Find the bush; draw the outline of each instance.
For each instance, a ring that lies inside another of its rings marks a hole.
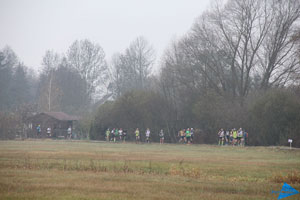
[[[250,109],[249,118],[249,122],[251,125],[251,132],[252,142],[258,145],[288,145],[288,139],[293,139],[293,145],[300,147],[300,139],[299,135],[300,127],[300,103],[296,96],[292,93],[286,90],[274,90],[268,92],[260,97],[253,105]]]
[[[97,113],[94,121],[92,125],[92,130],[90,134],[91,139],[105,139],[105,131],[109,128],[122,128],[127,130],[128,135],[128,139],[134,139],[134,132],[136,128],[139,128],[142,139],[144,137],[144,133],[147,128],[150,128],[152,141],[159,141],[158,134],[161,128],[165,130],[165,136],[166,140],[170,140],[170,134],[167,130],[170,108],[166,101],[158,94],[151,91],[132,91],[125,94],[114,102],[107,102],[100,106]]]
[[[13,139],[17,136],[15,135],[21,134],[22,128],[21,130],[20,123],[20,117],[17,115],[13,113],[7,112],[0,112],[0,139]]]

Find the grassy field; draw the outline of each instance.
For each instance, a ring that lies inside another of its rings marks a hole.
[[[300,190],[300,150],[296,149],[291,150],[274,147],[222,147],[207,145],[150,144],[114,143],[79,141],[66,141],[39,140],[35,141],[0,141],[0,199],[116,199],[181,199],[191,200],[196,199],[277,199],[278,194],[270,194],[272,190],[279,191],[284,181],[290,183],[295,189]],[[285,199],[300,199],[300,194]]]

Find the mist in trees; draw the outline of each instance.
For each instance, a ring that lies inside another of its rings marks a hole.
[[[17,110],[20,105],[27,104],[34,102],[34,93],[32,89],[36,81],[32,70],[30,70],[23,64],[19,60],[17,56],[14,52],[10,47],[6,47],[0,50],[0,111]]]
[[[108,67],[106,63],[104,52],[99,44],[94,43],[88,40],[83,40],[79,41],[75,41],[70,47],[66,55],[57,53],[52,50],[46,51],[41,63],[42,68],[37,75],[33,70],[29,70],[19,59],[11,48],[6,47],[0,51],[0,116],[1,120],[0,129],[1,138],[14,138],[19,132],[23,130],[23,124],[30,115],[39,112],[45,112],[62,111],[69,114],[80,115],[89,113],[92,108],[92,104],[102,98],[106,93],[108,81]]]
[[[52,111],[63,111],[72,114],[78,114],[89,110],[92,103],[97,101],[107,93],[107,89],[109,70],[105,58],[104,52],[100,45],[87,40],[83,40],[79,41],[76,41],[70,46],[66,56],[58,54],[52,51],[46,51],[42,64],[43,68],[39,78],[39,88],[38,92],[39,100],[38,107],[39,111],[49,112]]]
[[[61,91],[57,84],[54,73],[57,69],[61,61],[60,60],[60,56],[52,51],[47,50],[43,59],[42,64],[43,68],[41,73],[39,77],[39,86],[37,94],[39,99],[38,100],[38,110],[41,111],[48,111],[48,112],[60,109],[59,100],[61,95]]]
[[[0,139],[14,139],[17,134],[22,130],[23,124],[28,113],[34,111],[35,94],[36,84],[37,82],[36,77],[33,71],[28,69],[18,58],[14,51],[8,46],[0,50]]]
[[[82,79],[84,79],[86,83],[86,91],[89,98],[100,98],[96,96],[104,92],[106,92],[107,86],[108,77],[109,73],[107,64],[105,58],[105,54],[101,46],[88,40],[82,40],[80,41],[75,41],[70,47],[67,53],[67,60],[71,68],[75,69],[80,75]]]
[[[149,88],[150,82],[151,67],[153,66],[155,59],[155,54],[154,50],[145,38],[139,37],[133,41],[123,54],[115,54],[112,59],[111,76],[111,88],[112,92],[115,97],[119,97],[129,91],[139,89],[144,89]]]
[[[81,77],[77,70],[69,66],[69,65],[65,57],[58,63],[56,68],[52,68],[48,74],[46,70],[40,74],[40,78],[39,82],[40,86],[38,93],[39,95],[39,105],[38,109],[43,112],[58,111],[62,111],[67,113],[74,114],[79,113],[88,108],[91,100],[86,90],[87,88],[87,84],[86,80]]]

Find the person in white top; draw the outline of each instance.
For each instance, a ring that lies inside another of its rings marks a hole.
[[[120,127],[119,133],[120,141],[122,141],[123,133],[122,127],[121,129]]]
[[[67,135],[68,139],[71,139],[72,133],[71,125],[67,130],[68,137]]]
[[[237,136],[238,140],[238,144],[239,146],[242,145],[243,133],[243,131],[241,127],[238,131]]]
[[[225,134],[223,129],[221,129],[218,133],[219,139],[219,143],[218,141],[219,145],[222,145],[223,147],[224,142],[224,138]]]
[[[146,142],[149,143],[150,141],[150,131],[148,127],[145,134],[146,134]]]
[[[162,128],[159,134],[160,140],[160,144],[163,144],[164,142],[164,133]]]
[[[48,137],[51,137],[51,128],[49,126],[47,129],[47,133]]]

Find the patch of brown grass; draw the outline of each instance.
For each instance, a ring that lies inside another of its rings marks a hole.
[[[275,176],[271,178],[271,182],[272,181],[276,183],[283,183],[285,182],[291,184],[300,184],[300,173],[297,171],[293,171],[291,172],[286,175],[278,174],[280,175],[275,175]]]
[[[181,166],[177,166],[173,165],[175,166],[171,166],[168,172],[168,175],[177,176],[182,176],[192,178],[204,178],[205,174],[201,172],[202,171],[198,168],[193,167],[191,168],[186,168]]]

